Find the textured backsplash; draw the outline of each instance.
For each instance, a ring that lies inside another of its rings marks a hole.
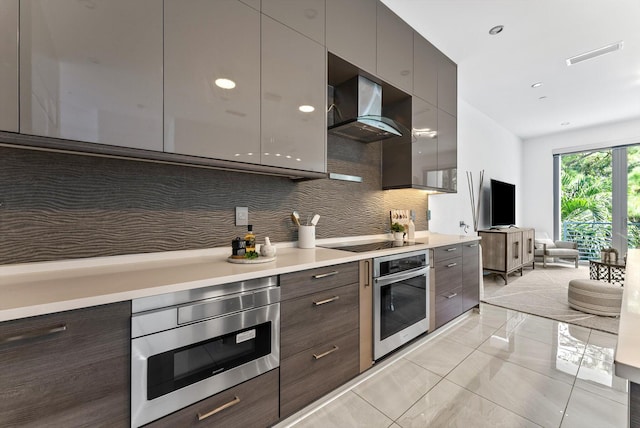
[[[268,235],[274,243],[297,240],[297,232],[289,217],[292,210],[298,210],[303,221],[316,212],[321,215],[316,234],[317,238],[378,234],[389,232],[388,217],[390,208],[413,209],[417,211],[416,230],[426,230],[427,193],[416,190],[381,191],[380,162],[380,143],[365,144],[330,136],[328,144],[328,171],[363,176],[363,184],[325,179],[295,182],[285,178],[108,158],[9,148],[0,148],[0,264],[227,246],[235,236],[244,236],[247,227],[235,226],[235,206],[249,206],[249,222],[253,225],[259,244]]]

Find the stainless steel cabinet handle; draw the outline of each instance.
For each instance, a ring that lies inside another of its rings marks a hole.
[[[339,300],[339,296],[334,296],[334,297],[316,302],[316,301],[313,302],[314,306],[318,306],[322,305],[335,301]]]
[[[338,271],[333,271],[328,273],[313,275],[314,280],[315,279],[319,279],[331,276],[337,275],[340,272]]]
[[[323,353],[319,354],[313,354],[314,359],[317,360],[329,355],[330,354],[339,350],[339,347],[336,345],[334,345],[332,349]]]
[[[235,395],[233,400],[214,409],[208,412],[203,414],[199,413],[197,415],[199,421],[201,421],[220,412],[237,404],[241,401],[239,397]]]
[[[456,251],[458,249],[455,247],[450,248],[446,249],[447,253],[448,252]]]
[[[366,266],[366,280],[365,287],[367,287],[371,285],[370,280],[371,282],[371,277],[370,264],[371,264],[369,260],[365,260],[364,262]]]
[[[457,296],[457,293],[452,293],[452,294],[448,296],[444,296],[448,299],[450,299]]]
[[[471,248],[477,247],[479,245],[476,243],[472,244],[469,244],[468,247]]]
[[[458,264],[455,262],[453,263],[451,263],[447,265],[448,268],[456,266]]]
[[[34,330],[23,334],[9,337],[5,338],[0,338],[0,345],[25,340],[37,338],[46,336],[61,332],[66,331],[67,327],[65,324],[62,325]]]

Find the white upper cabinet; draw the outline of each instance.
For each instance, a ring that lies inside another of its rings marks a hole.
[[[388,82],[410,94],[413,92],[413,58],[414,54],[413,49],[413,29],[388,8],[383,4],[379,2],[377,10],[377,75]]]
[[[323,45],[325,44],[325,0],[262,0],[262,13],[263,13],[301,33]]]
[[[236,0],[215,1],[205,0],[165,0],[165,81],[164,85],[165,117],[165,152],[252,163],[260,163],[260,12]]]
[[[20,0],[20,133],[160,151],[162,147],[162,0]]]
[[[0,0],[0,130],[18,132],[19,127],[18,120],[18,0]]]
[[[377,0],[326,0],[326,44],[328,51],[368,72],[374,74],[376,73],[376,40]]]
[[[327,93],[326,60],[326,51],[323,46],[264,15],[262,21],[261,137],[262,164],[266,165],[320,172],[326,172],[326,97]]]

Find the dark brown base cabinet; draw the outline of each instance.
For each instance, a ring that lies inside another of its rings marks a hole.
[[[477,241],[442,247],[433,248],[434,253],[435,297],[435,328],[438,328],[479,304],[479,249]]]
[[[358,262],[344,264],[281,275],[281,352],[280,375],[280,417],[283,419],[359,374],[360,357],[359,350],[359,266]]]
[[[156,428],[164,427],[171,428],[203,427],[254,428],[261,428],[270,426],[278,422],[278,404],[279,370],[275,369],[169,415],[144,426]]]
[[[129,366],[130,360],[130,325],[131,309],[130,302],[118,303],[4,322],[0,324],[0,426],[66,427],[130,427],[130,406]]]

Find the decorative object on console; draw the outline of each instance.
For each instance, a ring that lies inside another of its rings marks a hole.
[[[612,248],[604,248],[600,251],[601,257],[601,261],[607,263],[617,263],[618,257],[618,252],[616,249]]]
[[[474,232],[478,232],[478,227],[480,211],[480,206],[482,198],[483,183],[484,175],[484,170],[481,170],[479,177],[479,185],[477,199],[477,204],[476,202],[473,189],[474,185],[473,180],[473,176],[472,172],[468,171],[466,172],[468,184],[470,199],[473,222]],[[466,233],[466,227],[465,230]]]
[[[401,241],[405,238],[404,237],[405,226],[403,225],[398,222],[394,222],[391,226],[391,230],[393,233],[395,242],[396,241]]]

